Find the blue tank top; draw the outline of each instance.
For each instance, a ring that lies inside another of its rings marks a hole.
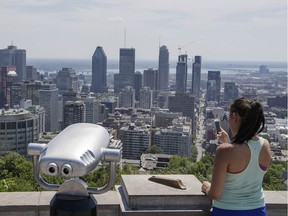
[[[259,165],[259,154],[264,142],[264,138],[260,137],[256,142],[252,140],[248,141],[248,146],[250,150],[251,155],[250,160],[247,167],[241,172],[236,174],[227,173],[226,178],[220,199],[218,200],[213,200],[213,206],[221,209],[234,210],[245,210],[256,209],[265,206],[263,190],[262,185],[263,177],[266,172],[261,169]]]

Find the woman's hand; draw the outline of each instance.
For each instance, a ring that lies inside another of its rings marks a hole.
[[[229,143],[231,141],[229,137],[229,136],[226,131],[221,128],[221,130],[217,135],[218,140],[222,143]]]
[[[207,181],[203,181],[202,184],[201,191],[206,195],[208,192],[211,186],[211,183]]]

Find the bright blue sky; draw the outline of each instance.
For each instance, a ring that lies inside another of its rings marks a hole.
[[[119,59],[119,48],[124,47],[124,31],[126,27],[126,47],[132,47],[136,49],[136,59],[157,59],[159,50],[159,37],[161,45],[165,44],[168,48],[170,53],[170,60],[176,59],[179,52],[178,47],[188,45],[180,50],[190,56],[202,55],[204,59],[210,60],[267,61],[287,61],[287,0],[204,0],[198,1],[186,0],[59,0],[0,0],[0,49],[6,48],[11,42],[19,48],[26,49],[28,58],[81,58],[90,59],[97,45],[102,46],[109,59]]]

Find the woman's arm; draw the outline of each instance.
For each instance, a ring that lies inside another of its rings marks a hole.
[[[222,193],[222,191],[226,177],[227,170],[229,163],[229,149],[231,145],[229,144],[220,144],[217,149],[215,154],[213,170],[211,185],[209,182],[205,181],[203,182],[202,187],[202,191],[208,196],[212,199],[216,200],[220,198]]]

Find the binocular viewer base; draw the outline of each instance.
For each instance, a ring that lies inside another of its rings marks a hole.
[[[65,195],[60,194],[56,194],[53,198],[50,203],[50,216],[95,216],[97,215],[96,206],[96,200],[95,200],[93,195],[85,196]]]

